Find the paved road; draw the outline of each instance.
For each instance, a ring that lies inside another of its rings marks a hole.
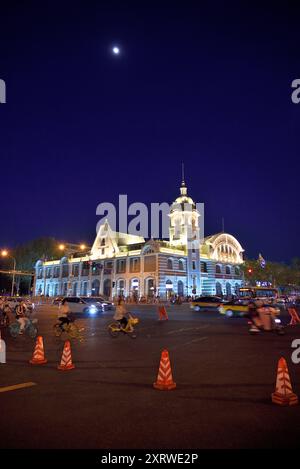
[[[52,336],[51,330],[57,309],[52,306],[40,306],[38,311],[39,331],[43,336],[48,363],[42,367],[34,367],[28,363],[33,351],[33,343],[28,337],[20,337],[16,340],[7,337],[7,365],[0,365],[0,387],[34,381],[37,386],[1,393],[0,447],[17,448],[209,448],[297,447],[300,435],[300,406],[282,408],[271,404],[270,395],[274,390],[277,362],[282,355],[287,358],[294,391],[300,394],[300,366],[291,363],[291,343],[294,338],[300,338],[300,328],[289,329],[286,335],[281,337],[272,333],[253,336],[248,334],[246,321],[242,319],[226,319],[215,313],[195,313],[185,305],[169,307],[169,321],[157,322],[155,307],[139,306],[135,312],[141,319],[138,338],[134,340],[126,336],[115,339],[110,338],[105,329],[113,313],[97,318],[80,320],[86,329],[86,342],[72,344],[72,354],[76,368],[69,372],[59,372],[56,368],[61,358],[62,342]],[[156,378],[162,348],[169,349],[176,390],[164,392],[153,389],[152,385]]]

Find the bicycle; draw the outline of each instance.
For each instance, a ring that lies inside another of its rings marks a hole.
[[[38,330],[35,324],[37,323],[37,319],[29,319],[28,317],[28,320],[25,325],[24,332],[28,334],[30,338],[35,339],[38,333]],[[20,323],[17,321],[9,325],[9,331],[12,337],[15,338],[20,334],[20,327],[21,329]]]
[[[132,338],[136,338],[137,336],[134,326],[138,324],[139,323],[139,319],[130,315],[129,316],[128,321],[126,327],[123,327],[118,321],[110,323],[108,326],[108,330],[109,334],[112,338],[117,338],[121,332],[128,335]]]
[[[53,327],[54,335],[59,338],[64,334],[65,334],[71,339],[78,339],[81,343],[84,339],[82,333],[84,330],[84,328],[80,328],[73,322],[68,323],[70,324],[66,324],[56,323]]]

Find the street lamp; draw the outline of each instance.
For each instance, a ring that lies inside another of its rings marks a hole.
[[[8,251],[6,250],[2,250],[1,252],[1,256],[4,257],[11,258],[13,261],[13,270],[12,283],[11,292],[11,296],[13,296],[14,290],[15,278],[16,264],[16,260],[13,256],[9,255]]]
[[[60,244],[58,247],[60,251],[61,249],[61,251],[65,250],[65,245],[64,244]]]
[[[83,252],[86,248],[86,245],[85,244],[81,244],[80,247],[80,248]]]

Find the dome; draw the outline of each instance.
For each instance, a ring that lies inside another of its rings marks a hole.
[[[183,181],[180,188],[181,195],[178,197],[176,199],[173,203],[171,207],[171,212],[175,210],[181,209],[183,211],[186,209],[185,205],[191,205],[192,209],[196,209],[196,205],[192,198],[187,195],[187,189],[184,181]]]

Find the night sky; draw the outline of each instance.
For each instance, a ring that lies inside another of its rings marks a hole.
[[[0,104],[1,208],[0,246],[9,247],[40,236],[53,236],[62,241],[92,243],[95,237],[96,207],[100,202],[117,202],[119,194],[128,194],[129,202],[171,202],[178,196],[181,179],[181,161],[185,162],[186,184],[195,202],[205,202],[205,236],[221,231],[224,216],[225,230],[238,238],[250,258],[261,252],[266,260],[288,261],[299,255],[299,168],[300,105],[291,102],[291,81],[300,77],[300,11],[285,1],[280,6],[247,2],[179,2],[142,2],[44,1],[39,3],[9,2],[8,6],[1,5],[0,52],[0,78],[6,80],[7,104]],[[118,56],[112,55],[111,48],[117,44],[122,51]]]

